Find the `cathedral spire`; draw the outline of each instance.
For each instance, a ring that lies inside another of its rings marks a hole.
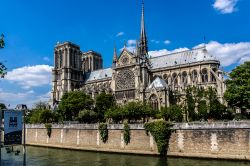
[[[114,44],[114,52],[113,59],[113,63],[116,63],[117,61],[117,57],[116,44]]]
[[[145,27],[144,12],[144,0],[142,0],[142,9],[141,22],[141,26],[140,41],[140,47],[142,56],[143,56],[147,55],[148,51],[147,43],[147,39]]]

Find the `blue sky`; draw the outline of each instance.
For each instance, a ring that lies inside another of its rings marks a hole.
[[[74,0],[70,1],[62,0],[38,0],[34,1],[26,0],[0,0],[0,33],[5,33],[6,47],[0,50],[0,61],[3,61],[8,68],[8,74],[5,79],[0,79],[0,101],[12,107],[19,103],[28,103],[29,107],[35,102],[41,100],[47,100],[50,89],[51,91],[50,78],[50,71],[53,64],[53,49],[57,41],[71,41],[79,45],[82,51],[94,50],[102,54],[104,61],[104,67],[109,67],[112,63],[111,59],[115,42],[119,50],[123,46],[126,41],[128,47],[134,47],[134,41],[139,38],[141,9],[141,0]],[[151,56],[155,56],[179,50],[189,49],[202,43],[205,35],[208,50],[221,61],[222,66],[224,70],[229,71],[235,66],[245,61],[250,59],[250,15],[249,11],[250,5],[250,0],[149,0],[145,0],[145,11],[146,27],[149,43],[149,50],[153,51]]]

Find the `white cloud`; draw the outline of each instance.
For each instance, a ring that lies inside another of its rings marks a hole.
[[[206,47],[209,53],[214,56],[218,59],[220,60],[221,65],[225,67],[229,66],[233,64],[239,64],[243,63],[248,60],[250,60],[250,42],[229,43],[225,43],[223,44],[216,41],[210,41],[207,45],[206,43]],[[184,47],[185,48],[180,48],[170,51],[166,49],[151,51],[149,51],[149,55],[153,57],[170,54],[172,53],[179,52],[187,50],[189,50],[188,48]],[[204,45],[205,44],[200,44],[194,47],[195,48],[196,48]]]
[[[39,87],[45,85],[47,85],[51,83],[51,74],[52,66],[44,65],[37,65],[35,66],[26,66],[19,68],[14,69],[8,72],[8,73],[5,78],[7,80],[18,84],[22,86],[22,88],[27,89],[31,88],[32,87]]]
[[[165,40],[164,43],[165,44],[167,45],[171,43],[171,41],[169,40]]]
[[[237,10],[236,7],[236,5],[239,0],[215,0],[214,4],[212,5],[214,9],[215,9],[222,13],[223,14],[227,14],[232,13]]]
[[[126,45],[126,49],[131,52],[135,52],[136,44],[136,40],[132,39],[131,39],[127,41]],[[121,52],[124,48],[125,47],[119,49]]]
[[[185,48],[180,48],[170,51],[166,49],[159,50],[149,51],[149,53],[148,53],[151,57],[155,57],[163,55],[165,55],[178,52],[189,50],[188,48],[184,47]]]
[[[11,108],[15,108],[17,104],[26,104],[30,109],[34,104],[35,103],[40,101],[44,101],[48,102],[50,97],[50,92],[48,92],[44,94],[36,94],[33,90],[31,94],[31,91],[21,92],[16,93],[7,91],[0,90],[0,101],[1,103],[5,103],[7,105],[11,104],[10,105]]]
[[[250,60],[250,42],[229,43],[226,43],[222,44],[216,41],[212,41],[207,44],[207,49],[209,52],[211,54],[218,58],[220,61],[222,66],[229,66],[236,63],[240,64],[241,63],[245,62],[246,60]]]
[[[126,33],[122,32],[120,32],[116,34],[116,37],[122,36]]]
[[[43,57],[43,60],[49,62],[51,60],[47,57]]]
[[[155,40],[150,40],[152,43],[159,44],[160,42],[161,41]]]

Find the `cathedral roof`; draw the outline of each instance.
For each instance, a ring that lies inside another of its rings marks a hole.
[[[111,78],[112,76],[112,68],[105,68],[107,69],[102,69],[93,71],[88,73],[86,73],[86,82],[91,81],[99,80],[104,79]]]
[[[149,89],[156,87],[154,88],[164,88],[168,87],[167,83],[165,82],[166,81],[158,77],[156,77],[152,83],[148,86],[148,90]]]
[[[195,63],[199,62],[212,60],[217,61],[218,61],[215,57],[208,53],[206,49],[203,47],[199,48],[197,48],[190,50],[174,53],[169,54],[155,57],[150,58],[150,61],[152,65],[152,69],[156,69],[170,67],[182,65]]]

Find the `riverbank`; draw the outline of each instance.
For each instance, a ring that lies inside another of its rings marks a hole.
[[[100,134],[98,130],[98,124],[80,124],[62,125],[54,124],[52,127],[51,137],[47,136],[47,130],[44,125],[27,125],[26,133],[27,143],[29,145],[69,149],[89,151],[136,154],[151,155],[158,155],[156,143],[151,135],[147,135],[143,127],[143,124],[131,124],[130,127],[131,138],[130,143],[126,145],[123,138],[123,125],[117,124],[109,124],[108,126],[109,134],[107,142],[103,143],[100,137]],[[173,128],[175,130],[171,135],[167,155],[177,157],[189,157],[223,159],[244,160],[250,160],[250,122],[233,122],[195,123],[189,123],[175,124]]]

